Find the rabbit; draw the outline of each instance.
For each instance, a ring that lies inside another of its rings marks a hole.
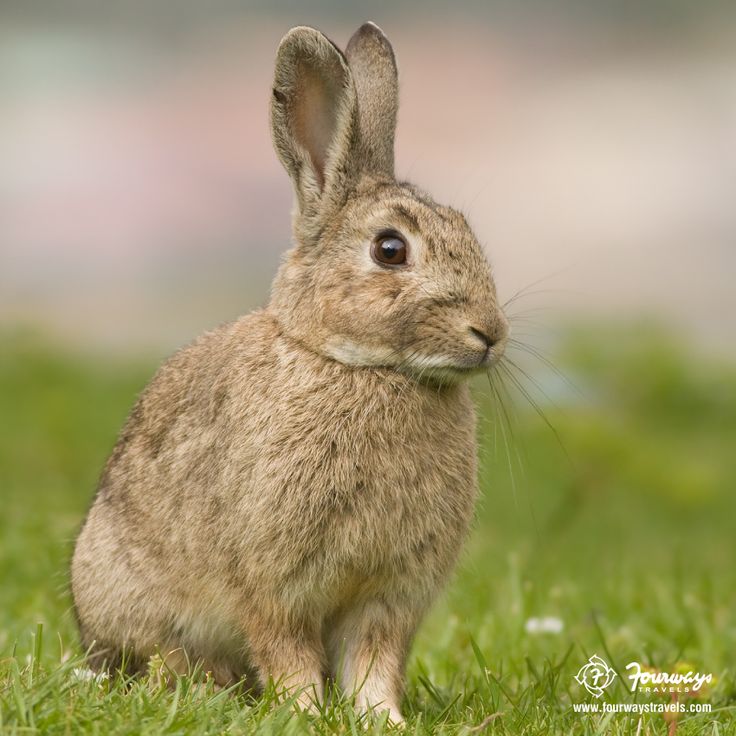
[[[467,378],[488,370],[502,357],[510,328],[498,301],[489,263],[463,215],[394,176],[394,139],[398,102],[397,68],[391,45],[376,24],[366,23],[352,36],[344,53],[317,29],[296,26],[279,42],[270,107],[272,141],[294,187],[293,246],[281,262],[267,306],[204,334],[165,362],[137,401],[104,468],[94,500],[77,539],[71,566],[72,589],[81,640],[94,670],[126,666],[130,672],[144,671],[152,655],[159,654],[174,673],[185,673],[197,662],[222,687],[244,680],[257,691],[273,681],[305,708],[324,698],[325,678],[332,678],[361,712],[387,710],[389,719],[400,723],[405,663],[418,625],[451,574],[472,521],[477,493],[476,418]]]

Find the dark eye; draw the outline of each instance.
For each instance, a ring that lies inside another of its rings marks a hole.
[[[406,262],[407,254],[407,246],[403,239],[395,234],[391,233],[380,235],[374,242],[372,248],[372,254],[374,259],[381,264],[392,266],[401,265]]]

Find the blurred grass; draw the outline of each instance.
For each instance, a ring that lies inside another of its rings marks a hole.
[[[733,653],[736,648],[736,539],[736,366],[696,356],[661,329],[627,327],[571,330],[556,358],[573,387],[541,362],[524,367],[548,398],[531,386],[555,432],[517,395],[506,398],[512,427],[506,427],[483,382],[476,386],[481,412],[482,499],[476,528],[455,581],[422,628],[411,657],[405,713],[414,733],[467,733],[493,713],[501,713],[483,728],[489,733],[636,733],[640,716],[574,715],[569,704],[588,700],[572,677],[593,652],[605,657],[620,671],[633,659],[667,669],[684,660],[719,678],[711,697],[715,713],[682,718],[677,734],[736,733]],[[38,336],[21,332],[3,335],[0,368],[0,730],[4,733],[253,733],[349,733],[361,730],[350,709],[338,705],[317,722],[272,706],[270,698],[254,703],[210,693],[202,697],[185,678],[174,693],[147,680],[127,687],[75,681],[71,674],[80,654],[70,610],[67,570],[72,540],[93,494],[96,478],[129,408],[156,366],[151,361],[115,362],[70,355]],[[565,626],[561,634],[528,634],[524,622],[538,616],[557,616]],[[603,698],[628,703],[633,696],[619,676]],[[661,715],[643,716],[643,733],[666,733],[667,725]],[[29,665],[37,622],[42,622],[45,642],[40,659]]]

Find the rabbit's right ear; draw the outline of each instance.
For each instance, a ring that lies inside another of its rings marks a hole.
[[[358,101],[362,167],[380,176],[394,178],[394,142],[398,105],[398,75],[396,62],[392,46],[380,28],[372,22],[366,22],[352,35],[345,52],[354,79]]]
[[[355,155],[358,134],[357,97],[351,72],[341,51],[318,30],[307,27],[297,27],[290,30],[282,40],[278,48],[271,106],[271,131],[277,153],[293,182],[302,219],[312,223],[315,229],[343,204],[356,172],[351,160]]]

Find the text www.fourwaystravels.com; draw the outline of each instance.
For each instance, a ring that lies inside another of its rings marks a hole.
[[[688,703],[679,702],[657,703],[620,703],[596,702],[594,703],[578,703],[572,704],[573,712],[594,714],[601,713],[666,714],[664,713],[680,714],[711,713],[711,703]]]

